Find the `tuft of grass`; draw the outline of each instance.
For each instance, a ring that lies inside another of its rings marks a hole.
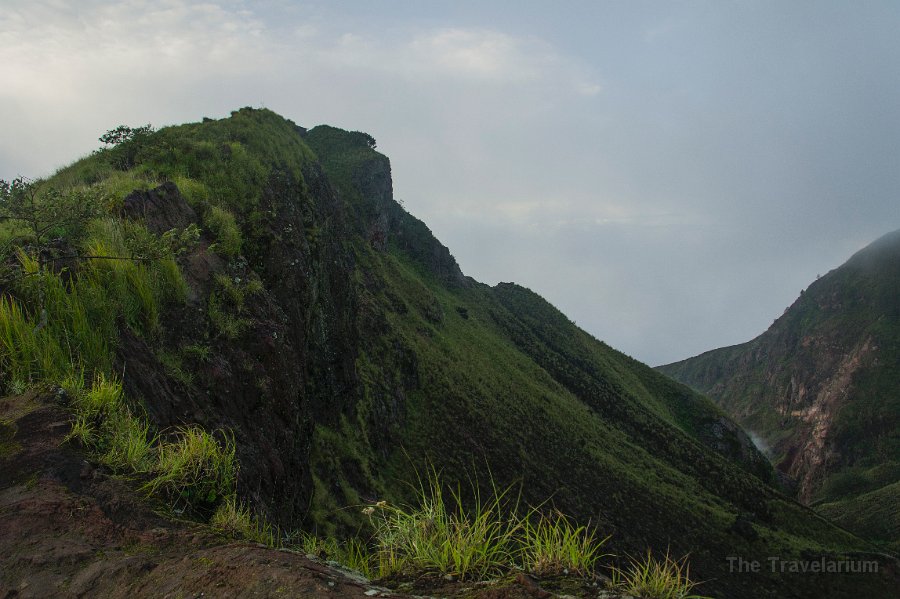
[[[335,559],[339,552],[339,546],[337,541],[333,538],[324,538],[320,537],[314,533],[306,532],[300,532],[297,540],[291,543],[305,553],[316,556],[322,559]]]
[[[597,539],[596,531],[584,526],[577,526],[563,514],[558,511],[550,515],[541,514],[535,523],[533,518],[524,519],[522,526],[522,545],[520,555],[523,566],[538,576],[571,575],[588,576],[594,572],[596,563],[600,558],[608,556],[600,551],[609,538]]]
[[[145,490],[167,496],[177,505],[182,502],[196,509],[210,510],[219,502],[233,495],[236,483],[238,466],[235,455],[234,437],[223,433],[221,442],[199,426],[185,426],[176,430],[173,440],[161,443],[157,450],[158,458],[153,468],[154,478],[144,485]]]
[[[242,237],[234,216],[231,212],[218,206],[212,205],[204,216],[204,223],[218,240],[210,248],[226,258],[233,258],[240,254],[242,243]]]
[[[101,457],[101,461],[117,470],[138,473],[145,473],[151,468],[155,451],[154,444],[157,437],[150,434],[150,424],[145,420],[135,416],[123,405],[104,422],[105,434],[108,446],[105,453]]]
[[[94,450],[101,462],[120,472],[141,473],[149,471],[153,461],[156,436],[150,434],[150,425],[145,419],[134,415],[125,403],[121,382],[99,374],[89,390],[83,390],[83,380],[72,375],[66,379],[66,387],[75,411],[75,421],[67,438],[76,439],[84,445]]]
[[[109,444],[107,437],[103,433],[111,430],[106,425],[106,421],[113,418],[114,414],[123,409],[123,393],[121,385],[116,381],[108,378],[102,374],[98,374],[90,389],[84,390],[83,374],[80,379],[71,375],[66,378],[66,388],[71,398],[75,414],[75,422],[67,438],[75,438],[85,446],[95,450],[102,455],[104,446]]]
[[[432,472],[425,483],[420,482],[417,507],[392,506],[382,501],[364,511],[372,517],[377,509],[379,514],[374,517],[377,571],[380,577],[407,569],[418,570],[432,569],[464,579],[478,579],[498,574],[510,566],[514,559],[513,539],[521,524],[513,517],[507,497],[510,488],[499,492],[495,487],[490,497],[483,499],[477,486],[473,484],[474,501],[470,510],[466,510],[460,487],[445,491],[436,472]]]
[[[630,558],[630,565],[625,569],[612,567],[612,584],[614,588],[623,593],[644,599],[710,599],[690,592],[700,583],[691,580],[686,556],[680,559],[670,557],[668,550],[661,560],[656,560],[649,550],[644,558]]]
[[[248,316],[247,299],[263,291],[262,281],[254,277],[244,280],[238,277],[232,278],[222,274],[218,274],[214,277],[216,284],[216,290],[210,294],[208,302],[208,313],[210,320],[216,329],[227,338],[234,339],[241,335],[250,325],[252,321]]]
[[[194,382],[193,372],[185,367],[180,353],[162,349],[156,351],[156,357],[163,366],[167,374],[187,387],[192,387]]]
[[[350,538],[338,549],[335,559],[348,568],[357,571],[367,578],[371,579],[377,574],[377,570],[373,565],[373,556],[368,546],[362,540],[355,538]]]
[[[272,548],[276,548],[281,546],[279,531],[276,527],[268,523],[265,518],[255,515],[251,509],[232,495],[222,501],[210,519],[211,526],[234,538],[241,538],[260,543]]]
[[[340,544],[335,538],[322,538],[313,533],[302,532],[294,539],[286,541],[287,546],[306,554],[315,556],[320,559],[335,561],[350,569],[357,571],[370,579],[378,575],[375,556],[368,545],[361,539],[352,537]]]

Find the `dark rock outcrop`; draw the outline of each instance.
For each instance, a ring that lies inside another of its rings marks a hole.
[[[172,229],[181,230],[193,223],[197,223],[197,216],[181,194],[175,184],[171,182],[167,182],[155,188],[147,191],[139,190],[133,192],[124,199],[122,213],[124,217],[134,219],[141,219],[150,231],[158,235]]]

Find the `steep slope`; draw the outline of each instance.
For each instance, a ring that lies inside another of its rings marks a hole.
[[[897,484],[900,479],[900,230],[881,237],[838,268],[814,282],[763,335],[745,344],[713,351],[687,360],[661,367],[661,371],[709,395],[747,429],[757,433],[770,449],[777,468],[797,481],[799,497],[804,501],[825,503],[821,511],[851,529],[875,539],[897,543],[899,522]]]
[[[464,276],[447,248],[392,199],[390,165],[370,136],[321,126],[308,131],[266,110],[241,109],[227,119],[171,127],[135,138],[72,165],[41,185],[103,198],[106,212],[99,220],[125,237],[124,249],[148,239],[129,223],[143,224],[153,237],[199,225],[203,235],[177,258],[185,297],[166,300],[152,326],[124,317],[110,343],[130,401],[143,408],[159,430],[190,423],[233,431],[240,466],[238,493],[275,523],[343,534],[366,530],[360,505],[381,498],[393,503],[409,498],[408,482],[431,463],[451,484],[477,474],[486,486],[489,472],[498,486],[521,482],[523,501],[534,504],[549,500],[559,509],[614,536],[609,547],[620,555],[670,548],[677,556],[691,551],[692,573],[707,582],[702,591],[729,597],[816,597],[826,588],[835,596],[887,596],[897,581],[894,561],[880,556],[881,575],[825,579],[766,570],[752,576],[730,571],[727,558],[839,559],[871,548],[768,486],[773,473],[742,431],[706,398],[593,339],[533,292],[509,283],[490,288]],[[72,251],[47,248],[50,263],[71,259]],[[3,375],[6,391],[20,387],[24,381]],[[84,266],[73,264],[62,276],[79,277]],[[7,291],[24,302],[28,296],[13,286]],[[60,244],[82,243],[67,231]]]

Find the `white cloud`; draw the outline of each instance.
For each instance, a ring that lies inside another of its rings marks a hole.
[[[540,77],[540,64],[542,57],[522,47],[523,43],[509,35],[489,30],[481,31],[458,29],[447,29],[419,35],[409,44],[409,51],[418,58],[423,66],[438,68],[452,74],[496,81],[521,80],[532,80]]]

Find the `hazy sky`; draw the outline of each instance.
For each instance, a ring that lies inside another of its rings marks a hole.
[[[0,178],[44,175],[99,146],[98,135],[120,123],[163,125],[223,116],[242,106],[267,107],[307,127],[322,123],[371,133],[392,161],[395,194],[448,245],[466,273],[488,284],[512,280],[538,291],[588,331],[613,346],[654,365],[747,340],[762,332],[817,275],[839,265],[855,250],[900,225],[900,2],[835,1],[525,1],[191,2],[184,0],[67,1],[1,0],[0,35]]]

